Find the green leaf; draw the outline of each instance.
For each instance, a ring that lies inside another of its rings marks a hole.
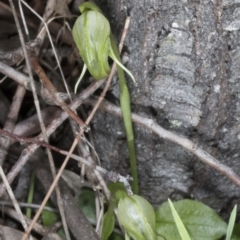
[[[83,190],[79,196],[78,201],[79,206],[85,215],[88,219],[96,219],[95,200],[95,195],[94,191],[86,189],[84,190]]]
[[[237,205],[235,205],[231,213],[228,226],[227,230],[226,239],[226,240],[230,240],[232,235],[233,230],[235,222],[237,210]]]
[[[191,240],[187,231],[179,216],[172,203],[170,199],[168,199],[169,204],[174,218],[176,225],[178,229],[178,231],[182,239],[183,240]]]
[[[65,235],[64,229],[62,228],[60,228],[57,232],[57,233],[61,238],[63,240],[67,240],[67,239]]]
[[[108,185],[108,187],[111,193],[111,198],[108,209],[103,218],[103,226],[101,239],[104,240],[106,239],[107,240],[111,234],[114,228],[115,220],[114,213],[114,209],[117,205],[120,199],[125,198],[123,197],[127,196],[126,190],[123,184],[121,183],[112,183]]]
[[[205,205],[199,202],[191,200],[181,200],[174,203],[174,207],[182,221],[188,232],[192,240],[214,240],[219,238],[226,234],[227,225],[212,209]],[[173,218],[169,204],[165,202],[157,209],[156,214],[156,229],[159,234],[163,235],[166,239],[171,240],[180,240],[181,238],[179,234]]]
[[[119,222],[124,228],[126,232],[129,236],[135,240],[155,240],[157,239],[155,231],[155,214],[153,209],[151,205],[148,201],[141,197],[137,195],[129,196],[119,200],[118,209],[118,213],[117,215]]]
[[[109,210],[111,211],[108,210],[104,215],[103,220],[103,226],[101,240],[107,240],[110,235],[112,232],[114,228],[115,220],[114,214],[113,211]]]
[[[114,228],[115,220],[114,213],[114,209],[116,205],[117,200],[116,199],[114,195],[111,195],[111,197],[107,212],[104,214],[103,221],[103,227],[102,231],[101,240],[107,240],[110,235],[112,232]]]
[[[42,219],[43,225],[48,227],[51,226],[60,220],[60,217],[58,213],[45,210],[43,210],[41,215]],[[51,206],[48,202],[46,205],[47,206]]]

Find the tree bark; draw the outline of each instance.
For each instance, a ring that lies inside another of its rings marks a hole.
[[[124,48],[126,65],[133,73],[138,83],[136,88],[129,79],[129,84],[133,107],[133,111],[154,119],[163,127],[188,138],[204,148],[209,153],[227,165],[233,168],[236,173],[240,171],[239,156],[240,122],[239,100],[240,96],[239,71],[240,59],[239,49],[240,7],[240,1],[208,0],[195,1],[163,0],[145,0],[119,1],[110,0],[97,2],[111,21],[111,26],[116,38],[121,32],[126,15],[130,15],[131,22]],[[222,212],[230,210],[240,196],[239,188],[218,172],[203,164],[195,157],[174,143],[164,141],[149,131],[135,124],[137,156],[140,185],[140,193],[156,206],[163,202],[169,197],[173,199],[192,198],[199,200]],[[129,170],[127,147],[122,122],[117,117],[100,111],[95,117],[93,128],[96,148],[105,168],[117,170],[122,174]],[[114,97],[118,98],[119,92],[117,83],[111,89]]]

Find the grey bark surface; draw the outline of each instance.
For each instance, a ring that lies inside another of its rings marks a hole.
[[[239,100],[240,84],[239,78],[240,72],[240,48],[239,44],[240,32],[240,1],[203,0],[199,1],[176,0],[148,1],[141,0],[119,1],[108,0],[97,2],[111,21],[113,31],[117,37],[121,32],[127,13],[131,18],[131,23],[125,43],[125,54],[126,66],[131,70],[139,84],[135,88],[129,79],[133,111],[154,119],[163,127],[191,139],[225,164],[233,168],[237,174],[240,169],[240,122]],[[192,198],[202,201],[222,213],[229,211],[235,203],[239,201],[240,193],[239,188],[218,172],[203,164],[189,153],[173,143],[164,141],[149,131],[135,124],[135,128],[138,168],[140,183],[140,193],[156,206],[163,202],[169,197],[173,199]],[[105,167],[118,171],[122,174],[129,172],[128,155],[122,120],[115,116],[100,111],[94,119],[93,128],[96,149]],[[118,87],[116,83],[112,87],[112,94],[118,99]]]

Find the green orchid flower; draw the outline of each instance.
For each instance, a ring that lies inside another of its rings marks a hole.
[[[138,192],[138,180],[137,171],[133,128],[132,126],[131,115],[130,96],[123,70],[136,82],[134,77],[129,70],[122,65],[120,55],[117,46],[111,33],[110,24],[101,11],[93,2],[86,2],[81,4],[79,8],[81,13],[81,16],[77,18],[72,30],[73,37],[82,58],[84,62],[84,66],[81,74],[75,86],[75,93],[77,92],[77,88],[87,69],[96,80],[99,80],[107,77],[110,72],[110,68],[108,60],[109,57],[116,63],[120,89],[120,102],[128,145],[131,173],[133,179],[132,185],[133,191],[136,195]]]
[[[77,90],[77,88],[87,69],[93,77],[97,80],[103,79],[107,77],[110,72],[110,68],[108,60],[108,57],[112,58],[120,67],[126,71],[135,82],[135,80],[133,76],[128,69],[123,66],[114,53],[112,46],[111,39],[111,31],[109,22],[101,12],[101,11],[97,6],[92,3],[87,2],[82,4],[79,8],[82,14],[76,21],[73,27],[72,34],[73,32],[73,37],[81,56],[84,62],[83,70],[80,77],[75,86],[75,93]]]
[[[126,234],[130,237],[135,240],[147,240],[145,239],[153,240],[157,240],[157,236],[155,230],[155,213],[153,208],[149,202],[143,198],[137,195],[131,196],[126,196],[122,199],[119,200],[117,216],[120,224],[124,227]]]

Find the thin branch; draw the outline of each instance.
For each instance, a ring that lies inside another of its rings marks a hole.
[[[39,204],[35,204],[22,202],[18,202],[19,206],[23,208],[27,208],[38,209],[40,205]],[[3,209],[6,206],[12,207],[14,205],[9,201],[1,201],[0,199],[0,206],[1,204]],[[51,207],[45,206],[44,209],[46,211],[58,213],[59,211],[56,209]]]
[[[99,190],[99,187],[96,188],[96,181],[100,186],[100,187],[103,191],[104,195],[106,196],[109,201],[110,199],[110,192],[103,178],[101,173],[99,172],[94,168],[89,168],[84,167],[87,166],[81,162],[81,165],[79,161],[78,167],[79,166],[81,166],[81,171],[82,183],[84,180],[83,178],[85,174],[87,178],[93,186],[94,189],[96,189],[95,193],[95,197],[96,215],[97,222],[102,223],[101,218],[102,220],[102,215],[100,220],[99,218],[99,214],[100,212],[104,212],[104,198],[100,195],[102,195]],[[77,143],[77,148],[79,155],[80,155],[92,164],[97,165],[96,160],[92,158],[91,152],[89,148],[90,147],[90,143],[88,143],[86,139],[82,139],[82,141]],[[78,129],[77,125],[74,121],[70,121],[70,125],[72,129],[75,138],[78,134]],[[98,228],[99,225],[101,230],[101,225],[96,224],[95,230],[98,234],[98,236],[100,232]],[[94,152],[96,151],[93,148]],[[83,171],[84,168],[84,173]]]
[[[158,125],[154,120],[143,117],[137,114],[132,113],[132,121],[141,125],[149,129],[163,139],[168,140],[177,144],[181,146],[193,154],[204,163],[215,169],[223,174],[227,177],[233,182],[240,187],[240,177],[229,167],[222,163],[190,140],[165,129]],[[122,116],[120,108],[106,101],[104,101],[99,108],[110,113],[114,114],[118,116]],[[85,102],[88,104],[94,106],[97,101],[92,99]]]
[[[26,137],[31,136],[40,132],[41,129],[40,128],[38,119],[37,114],[34,115],[16,124],[13,133],[20,136],[24,136]],[[52,107],[47,107],[42,110],[41,112],[44,124],[45,124],[45,126],[49,125],[54,119],[58,118],[62,110],[58,107],[50,106]]]
[[[48,0],[47,3],[42,19],[43,21],[40,26],[39,29],[39,30],[43,28],[44,23],[49,19],[54,12],[57,2],[56,0]],[[41,31],[41,35],[38,36],[43,40],[45,37],[46,33],[46,29],[45,27],[43,31]],[[36,15],[35,11],[34,14]]]
[[[59,185],[61,189],[61,192],[64,192],[63,196],[62,194],[65,212],[67,212],[66,218],[72,233],[75,239],[88,240],[95,240],[99,239],[92,226],[85,216],[84,215],[78,205],[75,198],[73,197],[71,192],[69,189],[69,187],[66,182],[61,179],[60,180]],[[35,174],[43,186],[46,191],[49,189],[52,183],[53,179],[51,176],[49,167],[44,163],[42,161],[41,156],[37,157],[32,165],[32,166],[34,170]],[[56,198],[55,194],[51,194],[51,199],[56,205]]]
[[[25,88],[19,85],[13,98],[13,100],[8,114],[6,122],[4,126],[4,129],[10,132],[13,132],[18,115],[25,93]],[[11,142],[10,139],[2,138],[0,138],[0,166],[2,166],[5,158],[7,154],[7,151],[9,147]]]
[[[35,106],[37,111],[38,116],[44,140],[48,143],[48,138],[46,132],[46,128],[45,128],[41,114],[40,106],[36,92],[36,89],[34,83],[28,56],[27,53],[27,47],[26,49],[24,38],[21,29],[18,19],[16,11],[12,0],[9,0],[13,13],[15,22],[18,30],[18,32],[23,50],[24,55],[27,67],[28,73],[30,77],[30,82],[33,94]],[[64,212],[62,208],[60,192],[58,187],[56,185],[56,193],[58,197],[59,203],[59,207],[60,213],[64,223],[65,223],[64,228],[67,239],[71,240],[70,239],[70,236],[66,224]],[[52,172],[52,173],[55,177],[56,173],[51,152],[48,148],[47,153]],[[25,229],[26,232],[26,226],[24,229]]]
[[[21,6],[20,2],[24,4],[29,10],[33,12],[33,14],[39,18],[44,26],[45,27],[41,29],[43,30],[39,33],[39,37],[41,40],[41,44],[43,41],[46,33],[46,31],[52,48],[54,53],[55,58],[61,74],[66,90],[70,99],[71,99],[71,97],[68,86],[67,86],[65,78],[61,67],[59,59],[56,52],[55,47],[53,43],[52,38],[49,31],[48,26],[48,25],[46,22],[50,16],[53,12],[55,10],[56,0],[49,0],[47,4],[43,18],[26,3],[25,1],[19,0],[19,6],[21,10]],[[49,22],[49,23],[51,22],[51,18]],[[24,20],[25,22],[25,19]]]
[[[1,62],[10,66],[12,66],[18,64],[23,60],[24,56],[24,52],[22,47],[21,47],[14,49],[10,51],[6,52],[0,54],[0,60]],[[30,41],[25,44],[25,48],[29,51],[35,51],[37,48],[40,42],[40,40],[39,39],[35,39]],[[29,81],[30,83],[30,80]]]
[[[132,179],[128,174],[125,178],[119,174],[112,171],[108,171],[105,169],[97,165],[96,164],[92,159],[81,157],[74,154],[72,154],[69,156],[73,159],[78,161],[92,169],[98,176],[100,182],[103,181],[101,176],[99,176],[99,172],[100,173],[107,176],[108,180],[112,181],[113,182],[123,182],[125,186],[126,185],[128,186],[127,188],[128,190],[130,185],[129,185],[128,181],[132,181]],[[13,140],[18,141],[23,144],[29,143],[45,147],[59,153],[64,155],[68,155],[70,153],[69,152],[53,146],[48,143],[41,141],[37,138],[28,138],[19,136],[0,128],[0,134],[1,134],[10,138],[15,139]],[[129,194],[130,195],[132,195],[131,189],[130,187]],[[109,198],[110,200],[110,195],[107,195]],[[87,157],[86,154],[85,157]],[[102,184],[105,185],[105,184],[106,183]]]
[[[33,93],[34,101],[35,105],[38,115],[40,124],[43,131],[44,136],[45,134],[45,129],[41,116],[40,108],[38,99],[33,79],[33,75],[32,73],[30,64],[29,59],[27,53],[27,48],[24,39],[23,34],[21,30],[20,24],[18,19],[15,7],[12,0],[9,0],[10,5],[13,13],[14,18],[17,28],[21,44],[23,52],[24,57],[26,62],[27,69],[30,79],[31,88]]]
[[[43,226],[38,223],[37,222],[34,226],[34,231],[43,236],[46,236],[49,232],[49,228]],[[18,221],[20,221],[18,215],[17,216],[16,211],[10,208],[6,207],[2,208],[0,208],[2,213],[5,214],[9,215],[12,218]],[[30,224],[32,220],[28,218],[24,215],[23,216],[24,218],[27,223]],[[53,234],[57,237],[58,235],[55,233],[50,233]],[[55,239],[54,237],[53,239]]]
[[[20,221],[23,226],[24,229],[26,230],[28,226],[23,216],[23,214],[20,208],[12,190],[9,183],[6,178],[5,174],[2,168],[3,163],[7,154],[7,151],[9,147],[11,142],[10,138],[0,138],[1,153],[0,160],[0,174],[8,192],[10,198],[19,217]],[[4,126],[4,129],[10,132],[14,131],[15,124],[18,117],[18,115],[26,90],[23,86],[19,85],[13,98],[13,99],[7,118],[6,122]]]
[[[60,106],[63,110],[67,112],[71,118],[75,120],[80,126],[81,129],[82,127],[84,131],[88,131],[89,129],[85,123],[74,113],[64,101],[60,98],[56,89],[47,76],[42,68],[39,64],[36,55],[35,57],[33,52],[30,56],[30,63],[34,70],[37,74],[50,94],[51,99],[56,105]]]
[[[28,90],[32,91],[30,84],[30,78],[25,75],[24,74],[20,72],[0,61],[0,72],[6,75],[10,78],[17,82],[19,84],[23,86]],[[40,84],[36,82],[34,82],[37,87],[38,92],[37,90],[38,95],[40,95]]]
[[[5,174],[2,168],[2,166],[0,166],[0,175],[5,185],[8,192],[10,198],[19,217],[19,219],[25,231],[26,231],[28,227],[26,222],[24,218],[21,210],[16,199],[12,190],[9,184],[7,179],[6,178]]]
[[[26,62],[27,69],[30,79],[31,88],[33,93],[34,102],[37,112],[39,120],[39,121],[43,135],[45,141],[47,142],[48,140],[45,127],[42,119],[41,114],[40,106],[37,95],[36,90],[33,79],[33,75],[31,69],[28,56],[27,53],[27,49],[25,43],[25,41],[23,35],[17,15],[15,7],[12,0],[9,0],[11,8],[12,9],[15,22],[15,23],[17,27],[18,33],[23,51],[25,60]],[[51,161],[52,158],[50,150],[48,148],[47,152],[48,152],[49,161]],[[26,232],[26,229],[25,230]]]
[[[1,153],[0,160],[0,175],[5,185],[8,192],[10,198],[16,210],[20,220],[25,230],[27,229],[27,224],[24,218],[21,210],[16,199],[8,181],[7,180],[4,172],[2,168],[3,163],[7,154],[7,151],[10,145],[11,141],[9,137],[5,138],[0,137],[0,144],[1,148],[0,149]],[[6,130],[10,132],[10,133],[13,131],[18,115],[24,96],[26,91],[25,88],[19,85],[13,98],[13,99],[4,128]]]
[[[19,72],[13,68],[9,67],[9,66],[2,62],[0,62],[0,72],[6,75],[10,78],[17,82],[18,84],[22,85],[28,90],[32,91],[30,84],[31,79],[25,75],[20,72]],[[40,96],[47,102],[51,105],[54,104],[55,106],[54,102],[49,102],[49,95],[48,90],[44,87],[41,86],[41,84],[35,81],[34,82],[34,86],[35,84],[37,94]],[[58,95],[63,101],[69,99],[68,95],[65,93],[59,92]],[[12,53],[16,51],[17,53],[19,49],[17,49],[11,52]]]
[[[32,155],[38,148],[39,146],[36,144],[32,144],[25,149],[24,149],[21,155],[18,160],[12,168],[10,172],[8,173],[7,178],[10,184],[13,181],[21,169],[23,165],[27,164],[26,163]],[[77,109],[86,98],[87,98],[94,92],[102,85],[104,81],[97,81],[92,84],[80,94],[78,98],[74,99],[74,100],[70,105],[71,109],[73,110]],[[47,135],[50,136],[62,123],[62,122],[66,120],[69,116],[66,112],[63,111],[58,118],[53,121],[47,128],[46,131],[47,131]],[[6,189],[4,185],[5,184],[0,184],[0,197]],[[42,140],[42,134],[39,135],[39,140]]]
[[[43,141],[40,141],[38,137],[34,138],[28,138],[19,136],[15,134],[9,132],[5,130],[0,128],[0,135],[8,137],[14,139],[14,140],[19,142],[22,144],[34,144],[40,146],[45,147],[59,153],[66,155],[69,153],[67,151],[60,149],[51,145],[50,144]],[[96,165],[94,161],[90,160],[86,160],[86,159],[81,157],[77,157],[77,155],[71,154],[71,156],[72,158],[81,162],[94,170],[95,168],[103,174],[107,174],[107,170]]]
[[[64,110],[76,121],[85,129],[87,130],[87,126],[84,123],[68,106],[62,99],[57,97],[57,91],[39,64],[38,61],[37,57],[36,57],[33,52],[30,56],[30,61],[31,65],[40,78],[44,85],[48,90],[52,99],[56,104],[61,106],[63,110]],[[57,182],[55,187],[55,191],[56,191],[58,205],[61,217],[63,224],[65,234],[67,239],[70,240],[70,234],[67,225],[64,211],[62,206],[62,202],[61,195],[59,187]],[[53,178],[57,177],[56,176],[56,171],[52,155],[50,150],[48,149],[47,148],[47,153],[52,174]],[[48,141],[47,137],[43,137],[45,141],[48,142]],[[43,135],[47,136],[46,132]]]

